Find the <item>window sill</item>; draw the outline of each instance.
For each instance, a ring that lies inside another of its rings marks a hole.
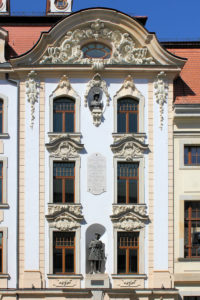
[[[9,134],[7,133],[0,133],[0,139],[6,139],[10,138]]]
[[[0,209],[9,209],[9,205],[7,203],[4,203],[0,204]]]
[[[9,279],[10,277],[10,275],[8,274],[0,274],[0,279],[5,279],[5,278]]]
[[[193,257],[195,258],[179,258],[177,259],[179,263],[180,262],[200,262],[200,257],[195,257],[197,258]]]
[[[47,278],[50,279],[71,279],[69,278],[76,279],[83,279],[83,275],[81,274],[47,274]]]
[[[120,137],[126,135],[128,136],[129,135],[133,136],[137,138],[146,138],[146,133],[128,133],[130,132],[125,133],[127,132],[121,133],[114,132],[113,134],[112,132],[112,136],[118,138],[116,137]]]
[[[79,132],[48,132],[48,136],[51,137],[62,136],[60,135],[66,136],[64,135],[68,136],[69,135],[71,137],[81,137],[81,133]]]
[[[147,279],[147,275],[145,274],[113,274],[111,275],[113,279]]]

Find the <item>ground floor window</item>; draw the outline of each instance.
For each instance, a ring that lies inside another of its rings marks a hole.
[[[122,274],[139,273],[139,233],[137,232],[118,232],[118,239],[117,260],[117,272],[118,274]]]
[[[75,273],[75,233],[73,232],[54,232],[53,235],[53,272],[54,274],[58,274]]]
[[[200,201],[186,201],[184,211],[185,209],[184,216],[184,256],[185,258],[196,257],[200,257]]]

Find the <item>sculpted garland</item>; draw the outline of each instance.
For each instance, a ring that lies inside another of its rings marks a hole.
[[[41,58],[40,64],[92,64],[94,69],[99,70],[104,68],[104,65],[111,64],[129,64],[142,65],[140,64],[150,65],[155,64],[154,60],[149,55],[147,47],[137,47],[134,40],[129,33],[116,30],[112,30],[107,24],[103,22],[99,19],[94,22],[90,22],[86,28],[82,29],[77,29],[73,31],[68,31],[64,37],[59,44],[59,45],[47,48],[45,55]],[[112,53],[110,59],[88,58],[84,58],[84,55],[81,49],[81,45],[86,44],[88,40],[100,41],[103,39],[110,43],[112,48]]]

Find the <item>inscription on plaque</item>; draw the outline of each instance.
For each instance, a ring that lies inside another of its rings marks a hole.
[[[99,153],[94,153],[88,157],[87,166],[87,183],[88,191],[93,194],[97,195],[102,193],[106,191],[106,158]]]

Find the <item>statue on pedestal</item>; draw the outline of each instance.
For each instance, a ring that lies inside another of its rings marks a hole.
[[[101,270],[102,262],[105,258],[104,249],[104,244],[99,240],[101,235],[99,233],[95,233],[95,239],[90,242],[89,247],[89,255],[88,259],[90,262],[90,274],[97,273],[101,273]]]

